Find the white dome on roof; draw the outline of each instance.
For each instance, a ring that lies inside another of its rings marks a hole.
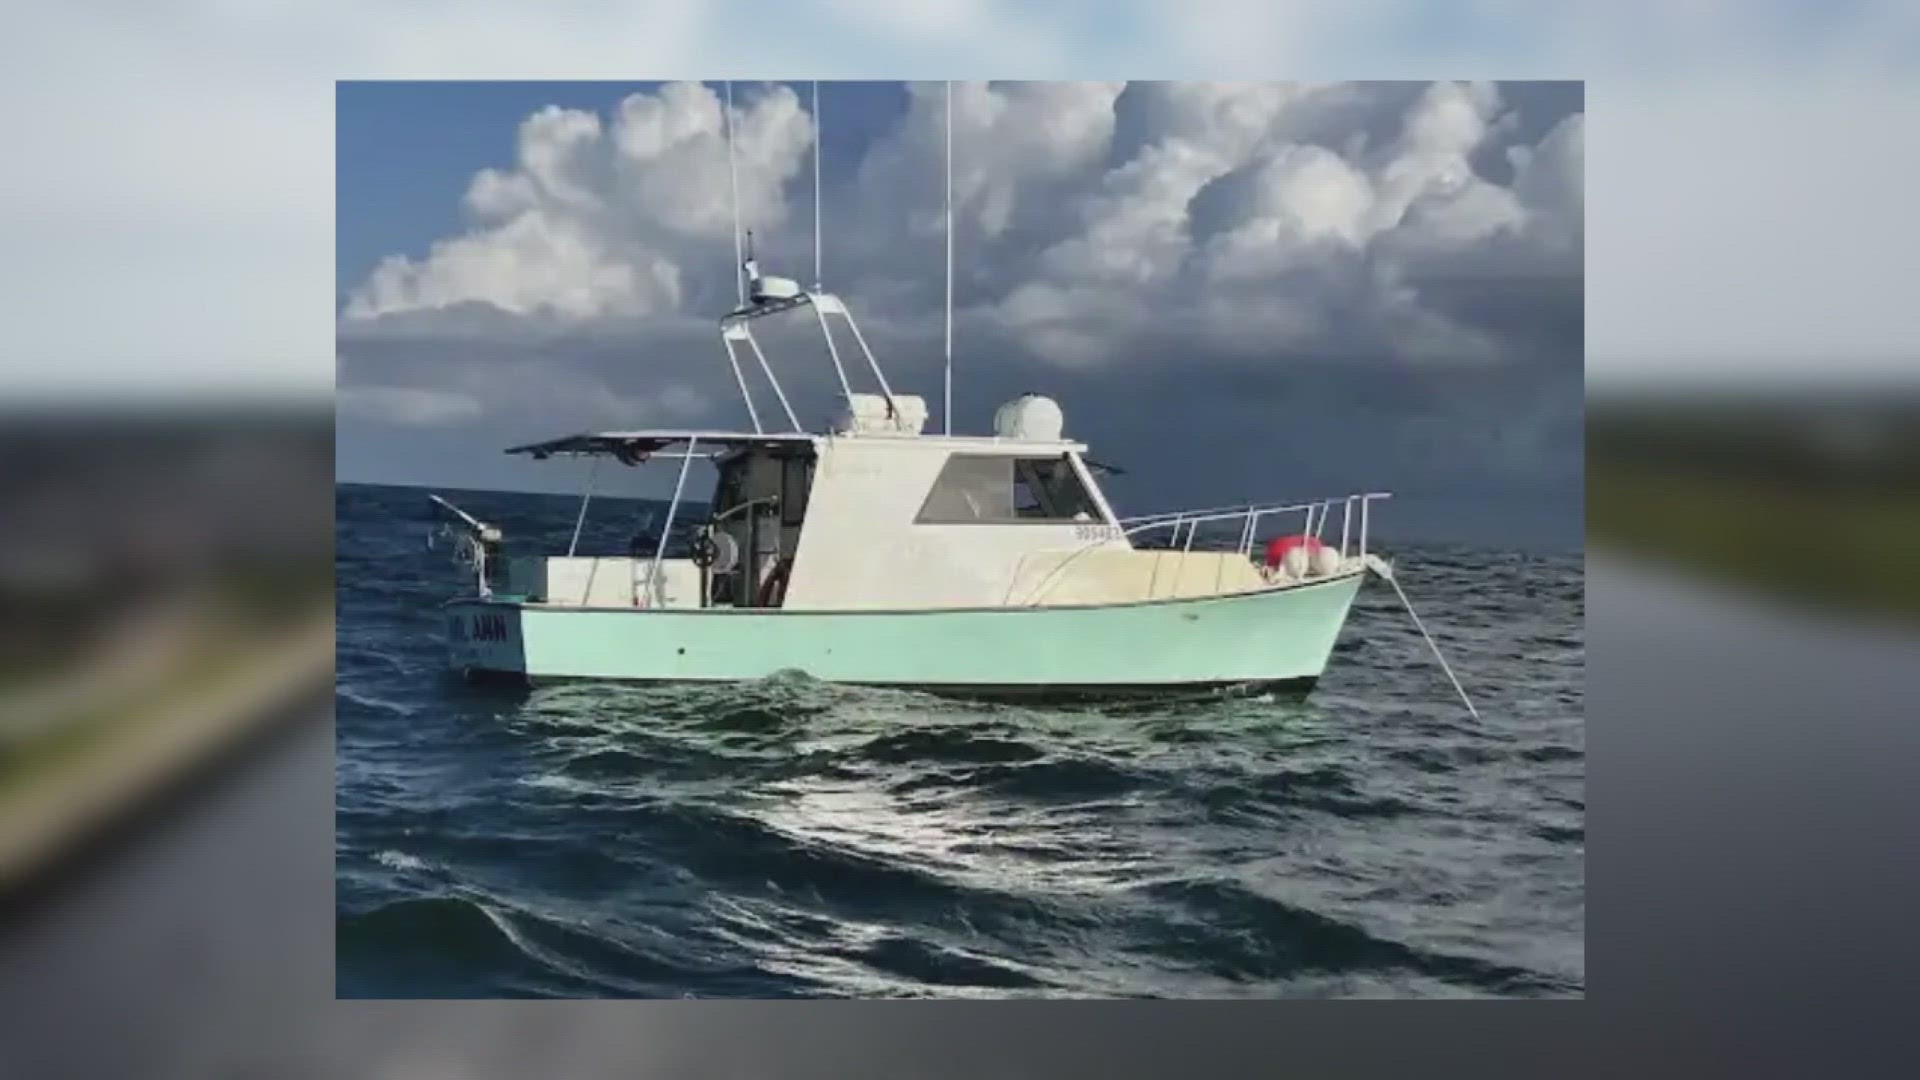
[[[1000,438],[1036,441],[1058,441],[1062,439],[1064,419],[1060,406],[1051,398],[1038,394],[1028,393],[1009,401],[996,411],[994,423],[995,435]]]

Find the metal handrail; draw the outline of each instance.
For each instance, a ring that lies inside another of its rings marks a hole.
[[[758,505],[778,503],[778,495],[763,496],[740,503],[716,515],[711,515],[703,525],[708,526],[715,525],[740,512]]]
[[[1247,555],[1258,532],[1258,524],[1262,518],[1289,513],[1305,513],[1307,517],[1303,530],[1318,538],[1325,535],[1326,524],[1336,503],[1343,507],[1340,549],[1344,555],[1356,546],[1353,531],[1353,507],[1359,505],[1363,524],[1356,551],[1364,555],[1365,526],[1371,501],[1392,497],[1388,492],[1369,492],[1298,503],[1253,504],[1232,508],[1174,512],[1141,518],[1122,519],[1123,535],[1129,537],[1155,529],[1171,529],[1171,543],[1180,544],[1180,528],[1187,529],[1183,550],[1191,551],[1199,525],[1228,520],[1241,520],[1245,523],[1235,550]]]
[[[1200,525],[1237,519],[1243,522],[1235,547],[1229,550],[1249,558],[1263,518],[1291,513],[1305,513],[1303,532],[1320,537],[1336,503],[1343,505],[1339,550],[1343,563],[1351,557],[1366,558],[1370,502],[1392,497],[1389,492],[1367,492],[1304,502],[1259,504],[1210,508],[1118,519],[1124,539],[1157,529],[1170,529],[1169,549],[1177,547],[1181,556],[1191,554]],[[1082,555],[1101,546],[1105,541],[1092,541],[1068,555],[1028,595],[1026,606],[1036,605],[1061,574]],[[1147,587],[1147,598],[1151,600],[1157,588],[1159,565],[1157,561]],[[1354,506],[1360,510],[1358,536],[1353,535]],[[1216,571],[1217,584],[1226,567],[1223,563]],[[1186,530],[1183,544],[1180,529]]]
[[[1146,524],[1178,518],[1188,519],[1198,516],[1213,516],[1236,517],[1248,512],[1282,512],[1341,501],[1383,499],[1391,497],[1390,492],[1364,492],[1292,503],[1240,504],[1197,509],[1178,510],[1118,519],[1117,523],[1123,526]]]
[[[663,528],[650,569],[649,589],[653,597],[652,606],[659,607],[665,603],[664,588],[661,579],[661,569],[668,543],[671,537],[675,518],[681,501],[692,457],[697,451],[698,437],[689,437],[687,448],[687,456],[683,458]]]

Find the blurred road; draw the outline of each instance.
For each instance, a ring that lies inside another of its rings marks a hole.
[[[1703,1051],[1701,1074],[1721,1072],[1735,1062],[1775,1062],[1818,1055],[1803,1071],[1862,1076],[1889,1032],[1910,1026],[1902,1016],[1920,960],[1910,914],[1920,903],[1920,862],[1913,858],[1914,770],[1920,763],[1920,667],[1915,634],[1702,586],[1690,577],[1590,555],[1588,571],[1588,829],[1588,954],[1591,1001],[1648,1015],[1635,1025],[1669,1029]],[[1685,1072],[1669,1059],[1661,1072]]]
[[[114,840],[97,864],[80,868],[66,887],[41,899],[0,935],[0,1039],[7,1076],[200,1077],[247,1075],[296,1077],[322,1039],[326,1004],[332,996],[332,724],[330,703],[323,712],[290,725],[135,833]]]

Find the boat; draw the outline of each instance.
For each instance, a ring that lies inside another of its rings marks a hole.
[[[1069,695],[1310,688],[1323,675],[1361,585],[1370,573],[1393,582],[1391,565],[1368,549],[1372,516],[1385,491],[1121,518],[1109,502],[1089,446],[1068,436],[1060,403],[1036,393],[1003,404],[987,434],[952,433],[951,298],[942,430],[929,432],[927,399],[895,391],[842,296],[760,271],[749,235],[739,264],[739,304],[719,319],[719,335],[750,429],[591,431],[506,449],[536,459],[612,461],[626,468],[671,462],[677,472],[662,529],[615,556],[577,551],[593,490],[586,491],[566,553],[507,555],[502,532],[435,495],[475,590],[444,605],[451,668],[469,677],[717,683],[797,672],[821,681],[968,693]],[[753,328],[764,319],[808,317],[818,326],[839,392],[840,414],[820,431],[803,425]],[[689,503],[688,480],[696,460],[716,468],[713,490],[699,510]],[[747,367],[756,367],[772,400],[749,389]]]
[[[827,315],[844,318],[879,392],[854,391],[846,365],[830,347],[845,407],[827,431],[807,432],[788,409],[788,430],[768,430],[742,382],[751,431],[641,430],[582,433],[507,449],[540,460],[596,458],[634,467],[673,462],[677,472],[664,523],[649,547],[616,556],[575,551],[593,492],[584,494],[574,542],[565,554],[506,555],[501,531],[436,498],[464,528],[463,561],[474,570],[474,594],[448,602],[445,615],[453,667],[468,675],[649,681],[737,682],[796,670],[821,681],[986,692],[1114,692],[1311,686],[1323,673],[1363,578],[1382,564],[1368,549],[1372,511],[1385,492],[1121,518],[1112,509],[1088,445],[1067,437],[1059,403],[1027,394],[1000,408],[990,435],[928,433],[925,398],[892,391],[842,299],[829,293],[756,288],[751,303],[722,320],[722,336],[737,373],[742,352],[754,356],[784,409],[783,384],[750,332],[752,322],[807,307],[833,346]],[[702,509],[691,507],[687,481],[695,461],[712,463],[718,476]]]

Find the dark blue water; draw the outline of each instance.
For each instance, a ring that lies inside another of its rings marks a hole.
[[[582,684],[522,691],[467,686],[444,673],[437,604],[470,583],[422,540],[432,518],[419,490],[344,485],[338,490],[337,987],[344,997],[707,996],[1576,996],[1584,994],[1583,564],[1579,556],[1397,549],[1403,581],[1481,708],[1483,723],[1470,721],[1386,587],[1364,588],[1326,677],[1310,696],[1061,707],[966,703],[910,692],[832,687],[797,677],[695,689]],[[532,550],[564,550],[578,502],[564,497],[463,492],[454,499]],[[645,508],[597,500],[581,550],[622,551]]]

